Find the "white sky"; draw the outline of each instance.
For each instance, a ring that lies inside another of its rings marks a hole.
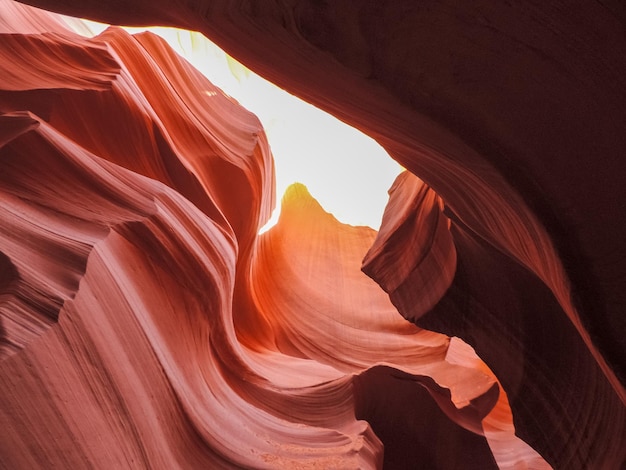
[[[342,222],[354,225],[366,225],[378,229],[388,197],[386,192],[401,169],[374,140],[330,115],[290,94],[250,71],[230,57],[201,34],[170,28],[153,27],[149,28],[124,28],[133,33],[148,30],[164,38],[170,46],[202,72],[210,81],[259,117],[266,131],[275,160],[276,174],[277,207],[270,221],[262,230],[266,230],[278,219],[280,199],[289,185],[295,182],[303,183],[324,208]],[[107,25],[82,20],[94,34],[101,32]],[[82,33],[87,32],[74,21],[70,21],[70,25]]]

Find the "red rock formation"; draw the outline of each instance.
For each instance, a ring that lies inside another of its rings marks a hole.
[[[465,368],[470,383],[484,384],[459,403],[455,385],[431,372],[423,375],[403,348],[406,325],[390,318],[391,307],[350,268],[372,242],[364,269],[387,291],[398,311],[420,325],[468,341],[496,374],[511,404],[516,432],[556,468],[619,468],[626,458],[625,337],[626,222],[623,203],[626,112],[624,9],[618,2],[460,2],[366,1],[205,2],[36,0],[37,5],[79,16],[124,24],[165,24],[200,30],[249,67],[375,137],[394,158],[428,185],[405,175],[396,183],[377,241],[372,231],[346,230],[325,220],[317,242],[294,237],[301,222],[285,222],[260,240],[257,252],[255,234],[272,202],[271,156],[257,120],[223,96],[201,94],[214,88],[150,34],[133,38],[115,29],[92,41],[68,35],[56,18],[3,2],[3,32],[1,43],[1,177],[3,219],[0,288],[3,324],[2,427],[11,430],[1,444],[9,466],[81,465],[224,466],[363,466],[380,464],[382,447],[368,426],[354,418],[366,418],[386,447],[385,462],[398,468],[416,466],[409,446],[418,441],[426,466],[541,465],[541,460],[514,437],[504,395],[486,418],[493,399],[474,357],[444,343],[440,364]],[[338,273],[337,261],[360,296],[334,282],[331,306],[351,321],[334,355],[325,330],[317,326],[315,341],[305,339],[314,318],[327,325],[330,307],[315,296]],[[288,261],[322,246],[330,261],[294,273]],[[429,416],[450,439],[429,449],[418,417]],[[352,307],[372,296],[381,316],[375,326]],[[387,365],[359,372],[381,361],[379,355],[361,353],[369,337],[388,352]],[[316,301],[303,316],[288,315],[290,305],[304,306],[298,292]],[[300,389],[292,389],[304,370],[308,377]],[[298,288],[279,282],[286,275]]]
[[[8,468],[109,466],[122,467],[377,467],[382,461],[382,444],[361,418],[374,419],[381,383],[390,384],[402,377],[403,393],[421,397],[419,403],[402,406],[415,419],[434,414],[430,430],[442,425],[450,441],[467,452],[446,457],[445,462],[471,462],[477,468],[495,464],[481,424],[499,394],[491,374],[447,360],[449,338],[420,330],[401,318],[377,285],[360,272],[360,261],[376,235],[371,229],[343,227],[297,187],[288,195],[280,224],[256,243],[256,232],[267,218],[273,199],[272,159],[258,120],[223,95],[152,34],[133,36],[115,28],[90,41],[69,33],[51,16],[6,2],[2,52],[6,69],[2,83],[2,249],[2,426],[7,432],[1,442],[3,462]],[[527,448],[505,430],[512,448]],[[531,452],[515,461],[541,461]],[[325,264],[311,254],[327,251]],[[386,460],[402,457],[403,445]],[[441,462],[442,456],[428,454],[429,461]]]

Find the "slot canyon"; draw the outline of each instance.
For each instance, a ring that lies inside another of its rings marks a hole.
[[[623,469],[626,465],[626,4],[618,0],[478,1],[371,0],[0,0],[0,468],[5,469],[537,469]],[[130,33],[119,26],[165,26],[200,32],[252,71],[373,138],[404,170],[390,187],[381,227],[353,226],[336,219],[299,183],[276,195],[274,157],[262,121],[211,82],[155,33]],[[68,16],[115,25],[92,37],[82,36],[70,27]],[[283,202],[278,223],[260,234],[280,196]]]

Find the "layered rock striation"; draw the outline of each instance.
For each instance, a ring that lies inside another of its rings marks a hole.
[[[274,203],[271,151],[258,120],[217,89],[151,33],[132,36],[115,27],[90,40],[71,33],[55,15],[3,0],[0,24],[0,205],[1,423],[0,455],[6,468],[66,467],[357,468],[490,468],[620,468],[626,458],[625,336],[626,220],[624,215],[626,108],[624,8],[617,2],[474,3],[387,1],[118,2],[36,0],[43,8],[117,24],[161,24],[199,30],[253,70],[376,138],[408,170],[395,181],[380,231],[339,224],[298,185],[287,192],[279,225],[257,237]]]

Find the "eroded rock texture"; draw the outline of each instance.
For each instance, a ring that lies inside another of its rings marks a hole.
[[[249,67],[375,137],[408,171],[396,180],[380,231],[344,226],[323,211],[301,186],[288,191],[279,225],[259,238],[255,235],[273,204],[272,156],[258,120],[222,94],[155,37],[110,29],[94,40],[75,36],[53,15],[2,0],[0,168],[0,308],[2,323],[0,454],[6,468],[63,467],[248,468],[446,468],[620,468],[626,457],[625,358],[626,226],[624,151],[626,147],[625,11],[619,2],[451,2],[379,1],[154,1],[36,0],[40,7],[117,24],[162,24],[200,30]],[[472,345],[496,376],[465,345],[456,335]]]

